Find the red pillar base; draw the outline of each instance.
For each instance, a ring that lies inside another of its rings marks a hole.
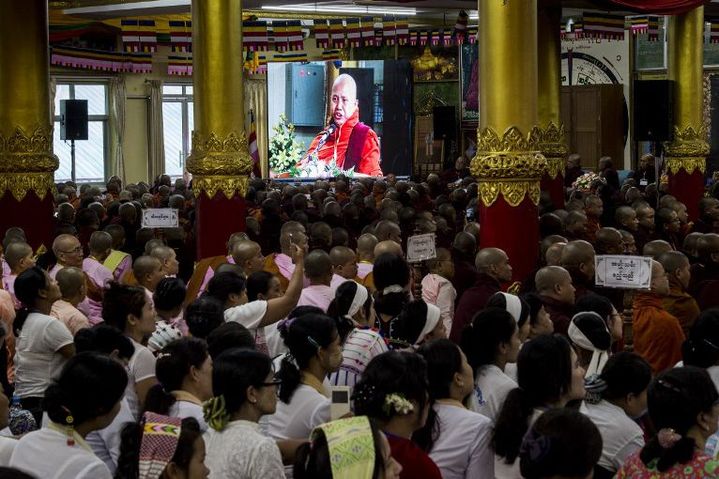
[[[523,280],[536,267],[539,247],[539,226],[537,206],[527,197],[516,207],[509,205],[501,194],[492,205],[487,207],[480,202],[480,248],[495,247],[504,250],[508,255],[513,271],[513,280],[518,281]]]
[[[233,233],[245,230],[246,204],[244,197],[238,194],[229,199],[221,192],[217,192],[213,198],[209,198],[204,191],[199,194],[197,201],[196,222],[197,248],[197,259],[226,254],[226,243],[229,237]]]
[[[563,209],[565,205],[564,184],[564,179],[561,174],[551,179],[546,173],[541,179],[540,186],[542,192],[548,192],[555,209]]]
[[[704,195],[704,185],[705,181],[704,174],[698,170],[694,170],[691,174],[686,172],[682,167],[677,173],[671,172],[668,174],[669,180],[669,193],[686,205],[689,218],[690,221],[696,221],[699,216],[699,202]]]
[[[30,245],[36,250],[42,244],[49,250],[53,239],[54,225],[54,215],[53,196],[48,192],[41,200],[34,191],[29,191],[22,200],[18,201],[7,189],[0,199],[0,234],[4,235],[9,227],[19,227],[23,229]]]

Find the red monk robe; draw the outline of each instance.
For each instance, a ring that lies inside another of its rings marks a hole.
[[[672,367],[682,359],[681,346],[685,339],[684,334],[677,318],[665,311],[662,304],[662,297],[653,293],[642,292],[635,295],[633,303],[633,343],[635,352],[647,360],[656,374]]]
[[[335,158],[338,167],[346,170],[354,166],[357,173],[373,176],[383,176],[380,164],[380,153],[378,137],[373,130],[359,121],[359,109],[357,108],[344,124],[338,127],[317,152],[317,148],[322,133],[315,137],[308,150],[310,154],[316,152],[318,159],[328,164]],[[356,129],[355,135],[363,135],[364,139],[356,137],[351,145],[350,137]]]

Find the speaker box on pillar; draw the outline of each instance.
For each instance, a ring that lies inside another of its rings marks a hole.
[[[88,140],[88,104],[87,100],[61,100],[60,107],[60,114],[61,118],[60,127],[60,136],[61,140]]]
[[[673,135],[673,102],[674,80],[634,80],[634,141],[649,141],[654,142],[671,140]]]
[[[441,106],[433,108],[433,121],[434,139],[442,139],[444,138],[450,140],[456,138],[456,121],[455,106]]]

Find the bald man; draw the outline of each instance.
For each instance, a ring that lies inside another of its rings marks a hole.
[[[264,266],[264,270],[273,274],[277,277],[280,282],[282,292],[286,290],[295,267],[291,255],[293,244],[298,246],[306,252],[309,250],[309,240],[304,227],[301,223],[294,221],[288,221],[282,225],[280,232],[280,244],[281,252],[272,254],[265,257]],[[308,286],[309,282],[306,277],[304,281],[304,286]]]
[[[478,272],[477,279],[473,286],[464,292],[457,305],[450,335],[451,340],[459,344],[464,328],[469,324],[476,313],[485,307],[490,296],[501,290],[501,284],[512,280],[512,269],[507,255],[503,250],[496,248],[484,248],[479,251],[475,258],[475,266]]]
[[[647,360],[656,374],[674,366],[682,357],[681,347],[685,337],[678,319],[668,312],[664,310],[663,301],[670,291],[669,281],[666,273],[661,263],[652,259],[652,271],[651,286],[649,291],[639,291],[635,294],[633,302],[633,343],[635,352]]]
[[[697,251],[699,258],[699,262],[692,267],[692,274],[690,292],[695,297],[700,308],[704,310],[711,307],[715,307],[719,306],[719,235],[715,233],[707,233],[698,238],[697,243]]]
[[[330,250],[330,258],[332,263],[333,273],[331,284],[332,289],[335,290],[338,286],[347,281],[353,281],[357,279],[357,273],[358,269],[357,260],[357,256],[353,250],[344,246],[336,246]]]
[[[536,273],[535,280],[536,288],[545,310],[549,315],[554,325],[554,332],[567,336],[568,328],[574,313],[575,293],[575,289],[572,283],[572,278],[567,270],[559,266],[547,266],[542,268]]]
[[[227,243],[227,254],[205,258],[198,262],[192,275],[187,285],[186,299],[184,303],[188,304],[196,299],[203,291],[219,265],[225,263],[234,263],[234,259],[232,256],[232,250],[235,244],[248,238],[245,232],[236,232],[229,236]]]
[[[595,241],[596,254],[603,255],[620,255],[624,254],[624,244],[622,234],[616,228],[606,227],[598,230],[596,234],[596,243]]]
[[[642,255],[651,257],[656,260],[661,255],[668,252],[673,251],[672,246],[667,242],[663,240],[654,240],[646,243],[642,250]]]
[[[50,277],[54,279],[58,271],[64,267],[70,266],[75,267],[82,268],[83,262],[83,249],[77,237],[67,234],[61,234],[55,238],[52,245],[52,249],[57,259],[57,263],[49,272]]]
[[[570,241],[564,248],[560,260],[560,265],[569,272],[573,284],[576,289],[576,297],[577,299],[585,295],[594,290],[595,256],[595,252],[593,247],[589,242],[581,240]]]
[[[85,277],[81,269],[73,267],[66,267],[58,272],[56,278],[62,297],[53,303],[49,315],[59,320],[65,325],[73,336],[81,329],[90,327],[90,320],[76,307],[86,298],[86,290]]]
[[[677,318],[686,336],[689,332],[689,330],[699,315],[701,311],[697,302],[688,292],[689,285],[691,277],[690,264],[687,256],[680,252],[672,251],[660,255],[657,259],[662,265],[668,276],[669,282],[669,293],[663,298],[663,305],[665,310]]]
[[[359,121],[359,112],[357,96],[357,86],[355,81],[349,74],[340,74],[333,84],[329,101],[332,118],[327,127],[315,137],[310,146],[305,157],[299,166],[306,162],[311,157],[317,157],[320,161],[330,164],[333,160],[340,169],[347,170],[353,168],[356,173],[373,176],[383,176],[380,164],[380,151],[378,137],[371,127]]]
[[[244,272],[247,278],[253,273],[263,270],[265,258],[262,254],[260,245],[253,241],[240,241],[234,245],[232,252],[232,256],[236,265],[240,266]]]

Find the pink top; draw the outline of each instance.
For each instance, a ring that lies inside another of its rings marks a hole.
[[[70,303],[61,299],[54,302],[51,309],[50,315],[63,323],[69,330],[73,336],[81,329],[90,327],[90,323],[85,315]]]
[[[113,273],[101,263],[93,258],[89,257],[83,260],[83,270],[92,281],[99,287],[104,289],[113,279]],[[102,314],[102,303],[85,297],[85,300],[81,303],[82,307],[79,304],[77,308],[84,312],[93,326],[103,321]]]
[[[209,266],[203,279],[203,281],[199,289],[197,295],[198,299],[206,289],[209,282],[215,274],[214,270]],[[235,264],[235,259],[231,256],[226,256],[227,264]]]
[[[334,296],[334,290],[330,286],[322,285],[312,285],[303,289],[300,297],[297,306],[316,306],[326,312],[328,307]]]
[[[55,279],[56,275],[59,271],[59,270],[63,268],[64,266],[58,263],[56,263],[53,267],[48,273],[49,276],[53,279]]]
[[[334,292],[342,283],[349,281],[353,281],[353,280],[345,278],[339,275],[335,274],[334,274],[332,278],[330,286]]]
[[[12,299],[15,309],[19,309],[23,306],[16,297],[14,291],[14,283],[17,275],[10,274],[2,278],[3,288],[5,291],[9,293]]]
[[[447,279],[436,274],[428,274],[423,279],[421,283],[422,289],[422,299],[427,303],[433,304],[440,308],[440,316],[447,330],[451,332],[451,327],[454,314],[454,307],[457,293],[451,282]]]
[[[284,277],[289,281],[291,278],[295,268],[294,264],[291,257],[282,253],[278,253],[280,254],[275,255],[274,261],[278,268],[280,273]],[[305,276],[303,280],[303,286],[306,288],[310,286],[309,279]]]
[[[364,262],[358,262],[357,266],[358,268],[357,276],[361,279],[364,280],[369,273],[373,271],[373,265],[372,263]]]
[[[115,280],[119,282],[125,274],[132,269],[132,255],[127,255],[122,259],[120,263],[115,269],[112,273]]]
[[[3,257],[2,262],[2,274],[3,278],[12,274],[11,267],[10,269],[9,265]]]

